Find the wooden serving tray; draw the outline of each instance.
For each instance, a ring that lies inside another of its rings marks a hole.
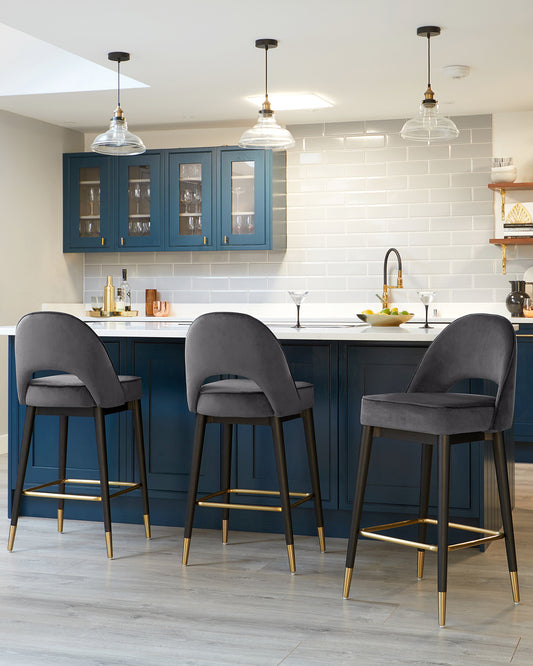
[[[86,315],[90,317],[99,318],[124,317],[135,317],[139,315],[139,311],[135,310],[127,311],[120,311],[112,312],[109,314],[103,314],[103,312],[97,312],[92,310],[90,311],[86,311]]]

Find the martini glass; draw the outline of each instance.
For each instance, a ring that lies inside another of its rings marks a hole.
[[[435,292],[431,290],[419,290],[417,293],[421,301],[424,305],[425,309],[425,324],[420,328],[432,328],[428,323],[428,312],[429,304],[434,300]]]
[[[297,310],[297,319],[296,324],[292,327],[297,328],[302,328],[300,321],[300,310],[301,304],[308,293],[308,291],[290,291],[288,292],[296,306]]]

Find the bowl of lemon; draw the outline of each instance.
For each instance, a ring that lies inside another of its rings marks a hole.
[[[359,319],[373,326],[398,326],[409,321],[415,315],[405,310],[400,311],[395,307],[393,308],[385,308],[376,313],[368,309],[357,315]]]

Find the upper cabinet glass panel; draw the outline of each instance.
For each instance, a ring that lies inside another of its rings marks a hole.
[[[179,231],[180,235],[202,235],[202,163],[179,164]]]
[[[79,234],[80,238],[91,238],[100,237],[100,211],[101,191],[100,168],[96,167],[84,167],[79,170]]]
[[[200,151],[188,153],[175,151],[169,153],[169,186],[170,190],[169,205],[169,247],[192,247],[212,249],[214,242],[212,231],[213,220],[212,213],[212,153],[208,151]]]
[[[119,181],[119,247],[137,247],[141,248],[160,247],[161,243],[161,158],[159,154],[144,154],[139,156],[125,157],[118,157]]]
[[[255,161],[231,162],[231,226],[232,234],[241,235],[253,235],[255,231]]]

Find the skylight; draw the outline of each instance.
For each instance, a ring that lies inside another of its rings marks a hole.
[[[117,72],[102,66],[0,23],[0,40],[2,60],[0,71],[0,96],[7,96],[41,94],[78,92],[115,89],[117,84]],[[121,88],[139,88],[148,86],[121,73]]]

